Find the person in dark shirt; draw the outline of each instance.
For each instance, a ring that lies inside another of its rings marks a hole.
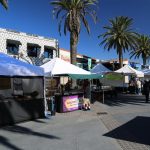
[[[71,80],[68,80],[68,81],[65,86],[65,90],[69,92],[71,89]]]
[[[145,102],[148,103],[149,99],[149,95],[150,87],[150,82],[145,80],[143,85],[143,89],[146,100]]]

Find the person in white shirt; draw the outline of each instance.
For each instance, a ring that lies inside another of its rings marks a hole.
[[[136,83],[137,85],[137,92],[140,96],[141,94],[142,83],[141,82],[138,78]]]

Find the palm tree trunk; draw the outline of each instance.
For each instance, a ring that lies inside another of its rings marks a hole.
[[[120,49],[118,50],[119,54],[119,62],[120,68],[123,67],[123,56],[122,49]]]
[[[77,61],[76,56],[77,58],[77,49],[78,37],[75,32],[71,32],[70,35],[70,52],[71,64],[72,64],[76,65]],[[73,80],[72,78],[72,86],[73,88],[77,86],[76,80]]]
[[[71,32],[70,35],[70,52],[71,64],[77,65],[76,64],[77,60],[76,62],[77,50],[77,46],[78,40],[76,34],[77,33]]]

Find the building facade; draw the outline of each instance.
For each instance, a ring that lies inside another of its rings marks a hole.
[[[44,36],[39,36],[34,34],[30,34],[12,30],[0,28],[0,51],[13,57],[29,63],[35,65],[41,65],[46,62],[53,58],[58,57],[59,53],[58,46],[58,40],[50,38],[42,37]]]
[[[101,61],[103,60],[99,61],[100,64],[101,62],[104,66],[113,71],[115,71],[119,69],[120,69],[119,60],[117,59],[110,59],[112,60],[107,60],[103,61],[105,60]],[[140,63],[133,61],[131,61],[127,59],[123,59],[123,65],[129,65],[135,69],[140,70],[142,69],[142,65]]]
[[[85,55],[77,54],[77,66],[86,70],[91,70],[92,67],[96,65],[96,59],[90,57]],[[64,60],[68,62],[72,62],[70,60],[70,51],[68,50],[66,50],[62,48],[60,48],[59,51],[59,57]]]

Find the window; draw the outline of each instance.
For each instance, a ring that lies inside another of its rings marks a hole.
[[[19,45],[8,43],[7,44],[7,53],[9,54],[18,55],[19,49]]]
[[[44,57],[47,58],[53,58],[53,50],[49,48],[46,48],[45,46],[44,51]]]
[[[38,52],[40,49],[41,48],[37,45],[32,44],[34,45],[32,45],[28,44],[27,47],[27,52],[29,57],[37,57]]]
[[[19,45],[21,45],[21,42],[16,40],[8,39],[6,41],[6,45],[7,53],[13,55],[18,55],[19,51]]]

